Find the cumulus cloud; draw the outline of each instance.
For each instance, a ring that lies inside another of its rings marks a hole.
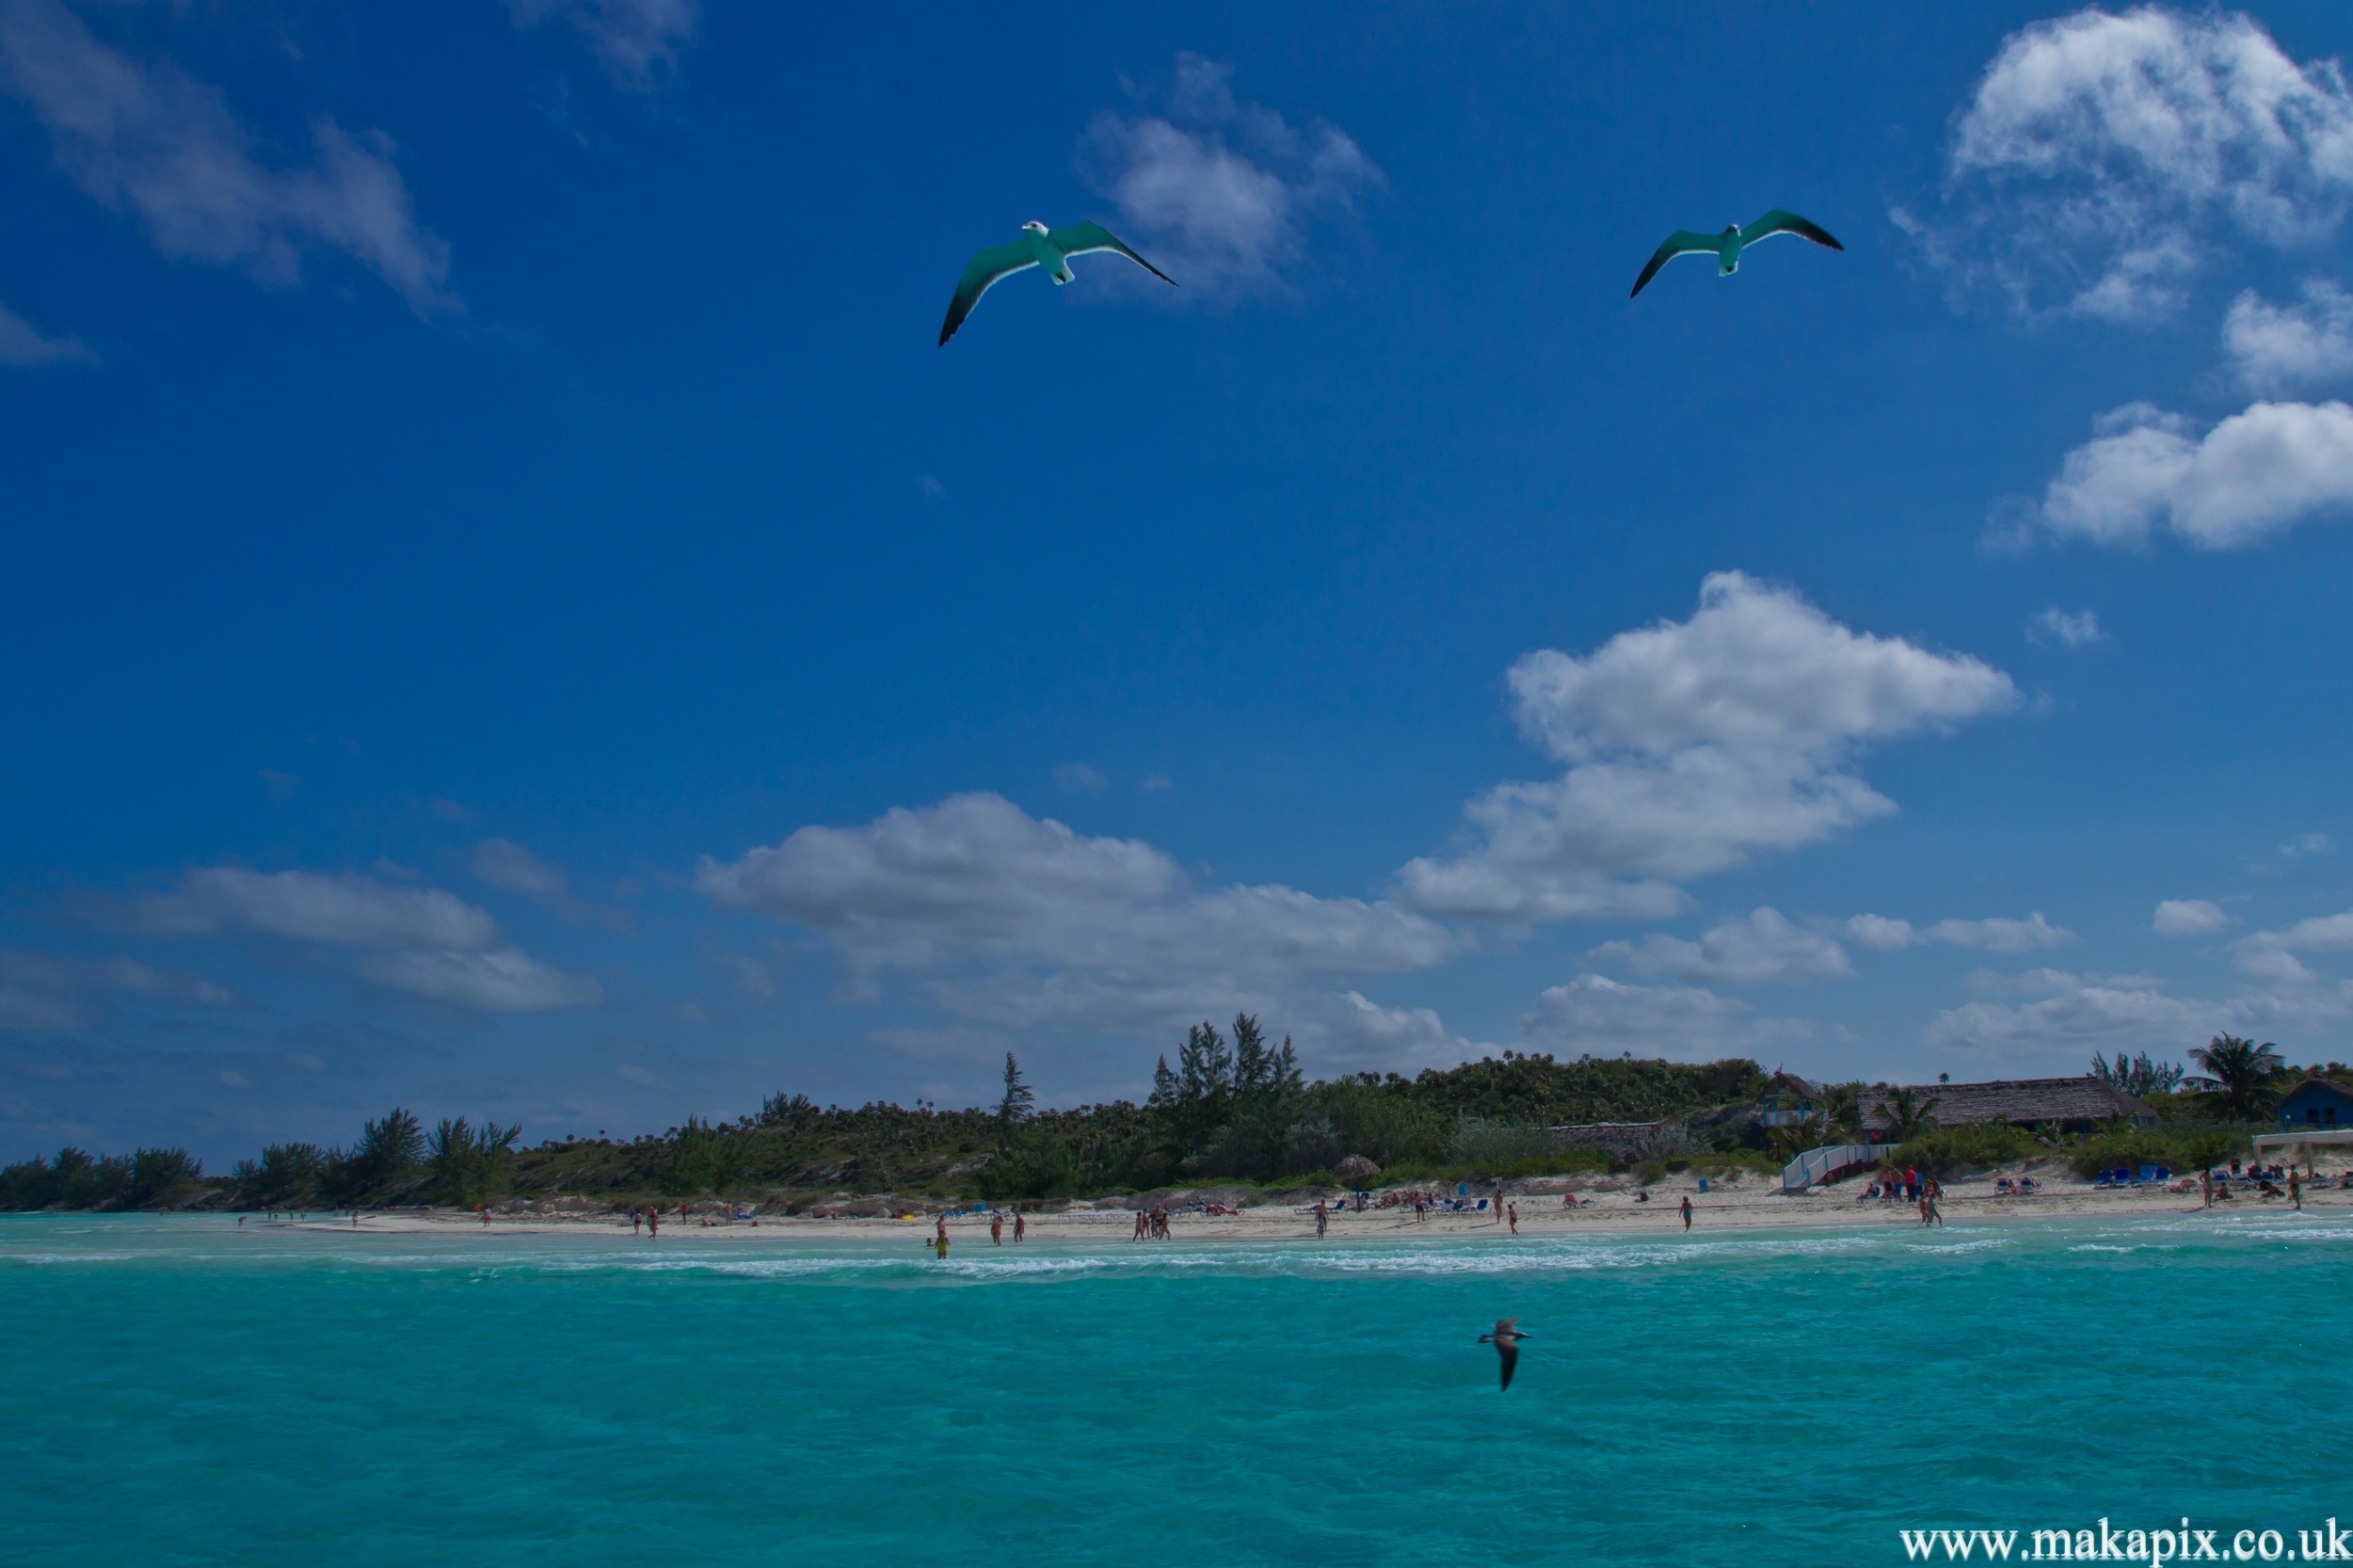
[[[292,871],[267,874],[232,866],[189,872],[174,891],[150,895],[105,912],[111,922],[147,936],[180,938],[254,935],[372,952],[359,966],[360,976],[375,983],[454,1004],[491,1011],[514,1012],[592,1004],[602,997],[596,981],[549,968],[503,940],[496,922],[487,912],[438,888],[392,887],[368,877]]]
[[[2045,968],[2016,978],[2014,987],[2032,999],[2016,1004],[1978,1000],[1940,1014],[1926,1032],[1931,1047],[1978,1048],[2008,1056],[2080,1054],[2084,1048],[2103,1048],[2114,1043],[2175,1048],[2247,1022],[2248,1009],[2224,1003],[2181,1000],[2167,995],[2144,976],[2117,982]]]
[[[1083,836],[1054,820],[1033,818],[995,793],[967,793],[923,808],[895,808],[860,828],[808,826],[728,864],[705,857],[696,886],[717,904],[800,927],[828,940],[858,985],[898,973],[912,977],[935,1004],[977,1022],[1144,1032],[1200,1016],[1299,1000],[1347,979],[1431,968],[1465,951],[1463,939],[1431,920],[1385,902],[1320,898],[1274,884],[1199,889],[1170,856],[1142,840]]]
[[[2297,839],[2280,846],[2277,853],[2281,856],[2292,860],[2330,854],[2333,847],[2331,838],[2324,833],[2313,832],[2301,835]]]
[[[515,26],[524,30],[560,17],[584,38],[617,85],[641,91],[649,90],[674,72],[680,54],[693,41],[700,22],[699,0],[506,0]]]
[[[1513,921],[1607,916],[1659,918],[1678,905],[1677,883],[1742,863],[1755,851],[1801,847],[1896,809],[1845,765],[1864,744],[2006,709],[2017,699],[2010,678],[1969,656],[1932,653],[1907,641],[1850,632],[1791,591],[1726,571],[1706,577],[1692,617],[1622,633],[1587,657],[1543,649],[1519,659],[1508,678],[1522,730],[1570,767],[1557,780],[1503,783],[1465,808],[1474,843],[1461,855],[1413,860],[1398,875],[1404,900],[1426,913]]]
[[[1618,982],[1598,974],[1586,974],[1542,993],[1534,1008],[1520,1020],[1523,1040],[1529,1048],[1562,1054],[1609,1054],[1623,1050],[1696,1063],[1817,1039],[1822,1032],[1805,1019],[1755,1017],[1746,1004],[1701,986],[1647,986]]]
[[[2202,900],[2165,900],[2156,904],[2152,930],[2160,936],[2178,937],[2209,935],[2225,929],[2230,922],[2228,915],[2215,903]]]
[[[1588,960],[1617,959],[1636,975],[1727,984],[1795,984],[1852,976],[1854,971],[1845,950],[1831,937],[1794,924],[1770,906],[1761,906],[1747,916],[1716,926],[1694,942],[1654,933],[1640,942],[1611,942],[1593,950]]]
[[[2195,546],[2216,550],[2244,548],[2264,542],[2309,519],[2341,513],[2353,505],[2353,407],[2334,401],[2320,404],[2259,402],[2199,435],[2190,420],[2140,402],[2101,416],[2092,440],[2070,452],[2030,518],[2054,536],[2114,547],[2140,547],[2158,524]]]
[[[246,265],[267,282],[295,282],[304,248],[321,247],[347,253],[376,272],[422,316],[456,304],[445,289],[448,247],[417,225],[412,200],[392,160],[393,144],[378,132],[349,133],[324,116],[313,123],[309,162],[266,161],[254,135],[233,113],[218,89],[191,78],[168,60],[140,61],[107,45],[58,0],[10,0],[0,8],[0,88],[26,103],[50,135],[54,160],[86,193],[112,210],[136,215],[165,255]]]
[[[2254,393],[2276,394],[2313,385],[2339,382],[2353,375],[2353,296],[2329,279],[2313,278],[2303,281],[2301,305],[2273,306],[2251,289],[2239,295],[2225,316],[2222,333],[2223,350],[2235,378]]]
[[[2313,243],[2337,226],[2353,193],[2353,98],[2335,61],[2294,62],[2253,19],[2235,13],[2193,14],[2148,5],[2118,15],[2093,8],[2031,24],[2006,40],[1954,124],[1943,216],[1929,220],[1896,213],[1963,288],[1993,287],[2022,312],[2047,309],[2121,321],[2154,316],[2181,303],[2188,277],[2232,238],[2281,247]]]
[[[94,357],[78,341],[71,337],[56,338],[45,336],[4,305],[0,305],[0,365],[29,367],[60,361],[91,360]]]
[[[1188,52],[1177,56],[1174,87],[1154,114],[1099,114],[1079,145],[1080,169],[1091,187],[1116,204],[1126,236],[1191,290],[1213,294],[1271,292],[1305,253],[1309,226],[1324,216],[1350,212],[1359,198],[1385,186],[1385,178],[1344,132],[1320,120],[1297,128],[1273,109],[1238,100],[1229,86],[1232,68]]]
[[[2316,978],[2294,955],[2298,952],[2338,952],[2353,951],[2353,911],[2329,916],[2306,919],[2285,929],[2256,932],[2233,944],[2235,961],[2241,972],[2254,979],[2281,982],[2308,982]]]
[[[1065,763],[1056,767],[1053,771],[1054,780],[1060,788],[1070,792],[1098,792],[1108,787],[1109,779],[1097,770],[1084,763]]]
[[[2072,614],[2052,605],[2029,624],[2029,634],[2038,640],[2071,648],[2089,646],[2105,639],[2094,612],[2088,610]]]

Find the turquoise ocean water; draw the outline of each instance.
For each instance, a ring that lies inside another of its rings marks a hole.
[[[0,1561],[48,1564],[1111,1564],[1900,1563],[1903,1527],[2174,1526],[2304,1528],[2353,1513],[2353,1218],[2268,1214],[1712,1239],[1413,1240],[1351,1244],[959,1245],[945,1266],[920,1252],[911,1227],[859,1244],[286,1233],[207,1218],[37,1216],[1,1219]],[[1508,1394],[1478,1333],[1513,1313],[1534,1336]]]

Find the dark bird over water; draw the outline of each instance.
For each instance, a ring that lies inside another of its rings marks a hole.
[[[1500,1362],[1500,1387],[1508,1390],[1515,1369],[1520,1340],[1528,1336],[1516,1328],[1518,1318],[1508,1318],[1497,1321],[1492,1333],[1480,1336],[1480,1343],[1493,1343],[1498,1353]]]

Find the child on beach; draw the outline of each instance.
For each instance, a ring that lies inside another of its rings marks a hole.
[[[1689,1231],[1691,1227],[1693,1209],[1689,1197],[1686,1194],[1680,1202],[1680,1212],[1684,1230]]]

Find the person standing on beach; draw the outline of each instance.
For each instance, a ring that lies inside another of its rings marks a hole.
[[[648,1239],[658,1238],[659,1231],[660,1216],[658,1209],[648,1209],[646,1216]]]
[[[2297,1175],[2291,1164],[2287,1172],[2289,1194],[2297,1210],[2301,1211],[2301,1189]]]
[[[1682,1198],[1680,1205],[1680,1213],[1684,1229],[1688,1232],[1691,1228],[1693,1207],[1688,1194]]]
[[[993,1245],[1002,1246],[1003,1221],[1001,1211],[992,1210],[990,1227],[990,1232]]]
[[[2201,1172],[2201,1208],[2210,1209],[2213,1202],[2214,1185],[2213,1171],[2209,1168]]]
[[[1014,1224],[1014,1239],[1016,1244],[1024,1242],[1026,1231],[1026,1223],[1023,1213],[1016,1208]]]
[[[1145,1210],[1138,1209],[1135,1213],[1134,1226],[1131,1240],[1141,1240],[1145,1239],[1146,1229]]]
[[[1326,1202],[1320,1198],[1313,1210],[1316,1225],[1316,1233],[1319,1240],[1324,1239],[1327,1233],[1329,1211]]]
[[[1517,1232],[1517,1220],[1516,1204],[1511,1204],[1508,1209],[1508,1219],[1510,1229],[1510,1233],[1515,1236]]]

